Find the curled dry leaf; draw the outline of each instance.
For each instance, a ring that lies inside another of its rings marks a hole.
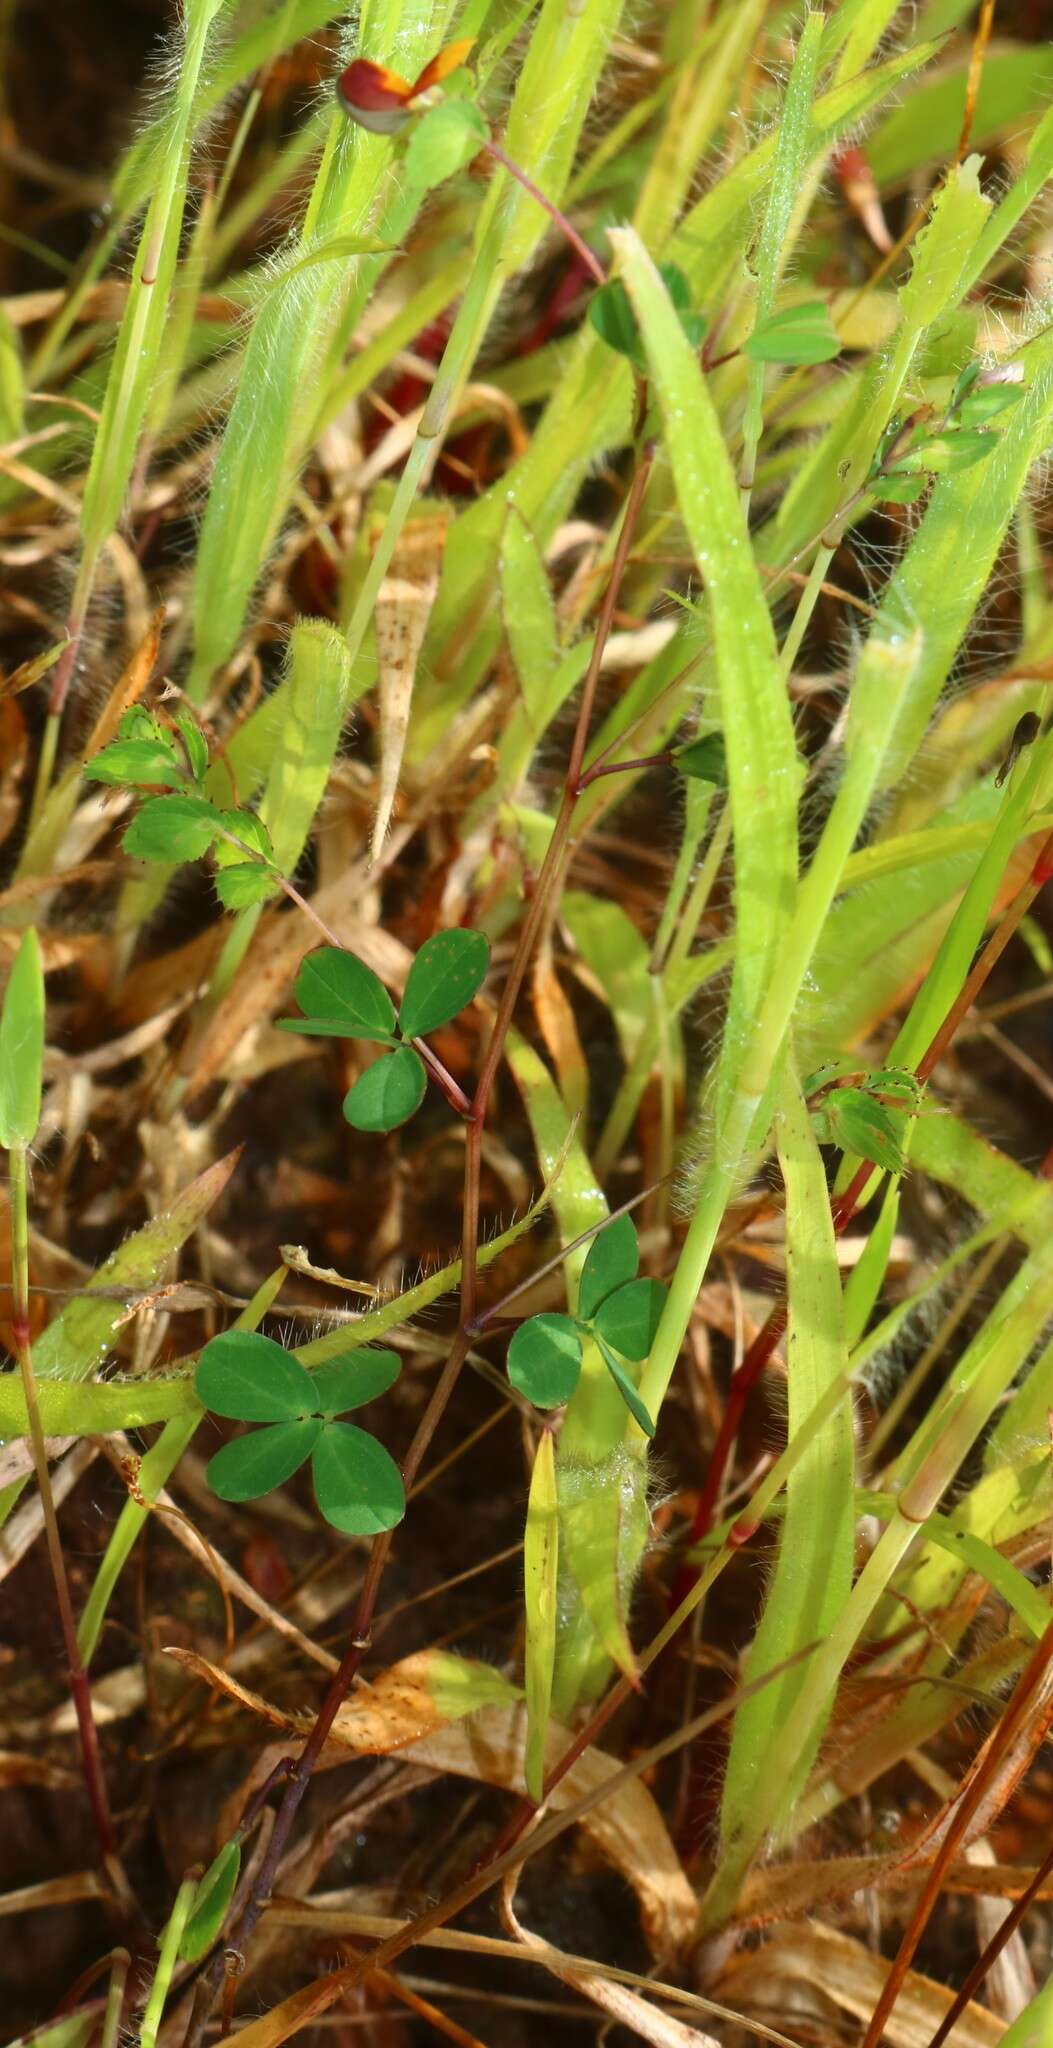
[[[405,747],[417,662],[437,590],[447,523],[447,512],[438,510],[406,524],[394,551],[388,572],[381,582],[374,610],[380,715],[380,769],[377,809],[372,836],[372,860],[377,860],[391,819]]]
[[[788,1981],[805,1984],[860,2021],[868,2021],[884,1985],[890,1964],[844,1933],[817,1922],[808,1927],[798,1925],[774,1938],[761,1952],[740,1953],[724,1973],[719,1988],[733,2003],[737,1997],[750,2011],[765,2012],[778,1999],[780,2020],[786,2010],[778,1986]],[[887,2021],[885,2037],[893,2048],[925,2048],[951,2003],[952,1991],[915,1971],[906,1973],[896,2006]],[[995,2048],[1005,2032],[1005,2022],[973,2002],[955,2025],[955,2048]]]
[[[604,1975],[587,1969],[526,1929],[516,1916],[513,1903],[513,1885],[507,1881],[502,1890],[502,1916],[508,1929],[552,1975],[599,2007],[611,2020],[659,2048],[719,2048],[713,2036],[705,2034],[662,2011],[624,1984],[613,1982]]]
[[[436,1651],[422,1651],[381,1673],[373,1684],[360,1686],[338,1715],[321,1761],[324,1768],[341,1763],[349,1750],[363,1755],[409,1750],[413,1762],[518,1793],[522,1789],[527,1735],[526,1710],[512,1687],[487,1665]],[[603,1856],[623,1875],[637,1894],[644,1931],[656,1956],[682,1948],[695,1928],[696,1902],[658,1808],[647,1789],[634,1779],[621,1785],[611,1799],[584,1814],[581,1824]],[[183,1667],[274,1727],[305,1737],[314,1719],[310,1710],[296,1716],[285,1714],[193,1651],[169,1649]],[[590,1746],[553,1791],[550,1808],[557,1812],[593,1791],[622,1768],[614,1758]],[[259,1758],[249,1782],[240,1789],[237,1804],[225,1810],[222,1824],[230,1834],[261,1772],[270,1769],[276,1757]],[[571,1738],[558,1724],[549,1724],[545,1763],[551,1768],[564,1752]]]

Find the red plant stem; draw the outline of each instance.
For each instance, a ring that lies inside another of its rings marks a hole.
[[[861,2048],[878,2048],[906,1975],[940,1893],[945,1873],[954,1857],[1003,1754],[1016,1739],[1034,1706],[1033,1696],[1040,1685],[1053,1655],[1053,1620],[1034,1648],[989,1746],[962,1789],[955,1812],[927,1874],[925,1884],[869,2022]]]
[[[602,764],[598,762],[585,771],[581,779],[581,786],[583,790],[602,777],[637,770],[646,770],[656,766],[671,765],[675,758],[673,749],[667,749],[651,755]]]
[[[407,1495],[454,1390],[470,1344],[469,1330],[476,1316],[481,1154],[485,1118],[513,1012],[548,905],[559,885],[574,810],[580,794],[582,768],[601,664],[653,461],[653,447],[647,446],[640,457],[630,487],[581,698],[559,814],[526,913],[467,1117],[459,1326],[446,1361],[401,1467]],[[388,1530],[374,1540],[362,1585],[351,1636],[301,1754],[291,1761],[271,1838],[248,1899],[226,1943],[243,1955],[268,1902],[297,1813],[334,1722],[368,1650],[377,1601],[394,1534]],[[225,1977],[225,1949],[221,1946],[197,1985],[186,2036],[187,2048],[198,2048]]]
[[[929,2048],[941,2048],[957,2021],[985,1980],[994,1964],[1053,1871],[1053,1847],[1034,1873],[1026,1888],[988,1942],[966,1977],[929,2043]]]
[[[522,187],[549,216],[562,233],[590,274],[601,287],[607,283],[607,277],[602,265],[566,216],[540,189],[523,169],[513,161],[495,141],[489,139],[483,145],[484,152],[493,158],[517,180]]]

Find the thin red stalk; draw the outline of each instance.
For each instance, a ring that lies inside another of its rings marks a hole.
[[[976,1993],[982,1986],[994,1964],[1025,1916],[1031,1905],[1053,1871],[1053,1847],[1034,1873],[1026,1888],[986,1945],[964,1980],[931,2040],[928,2048],[940,2048]]]
[[[1053,1656],[1053,1621],[1035,1646],[984,1757],[963,1787],[955,1813],[939,1847],[868,2026],[861,2048],[877,2048],[933,1909],[938,1900],[944,1878],[1003,1753],[1015,1740],[1032,1708],[1033,1697]]]
[[[583,790],[602,777],[625,772],[649,769],[653,767],[672,764],[675,758],[673,750],[667,749],[651,755],[621,760],[609,763],[597,763],[583,773],[581,784]]]
[[[565,215],[541,190],[523,169],[512,160],[496,142],[490,139],[483,145],[484,151],[492,157],[516,179],[522,187],[549,216],[562,233],[590,274],[600,286],[606,285],[606,273],[596,257]]]

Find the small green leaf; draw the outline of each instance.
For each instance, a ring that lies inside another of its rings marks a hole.
[[[121,716],[118,723],[117,735],[120,740],[134,740],[150,742],[168,753],[173,760],[177,758],[176,749],[169,731],[156,716],[141,703],[136,703],[128,708]]]
[[[906,505],[914,504],[924,495],[929,486],[929,478],[892,475],[874,480],[868,487],[879,502]]]
[[[329,1360],[310,1376],[313,1386],[312,1404],[314,1411],[328,1417],[358,1408],[387,1391],[400,1376],[401,1362],[397,1354],[389,1350],[359,1349]]]
[[[173,721],[181,735],[192,777],[196,783],[202,783],[209,767],[208,743],[196,720],[187,709],[175,711]]]
[[[482,933],[456,928],[434,934],[420,949],[411,966],[399,1014],[399,1029],[403,1037],[409,1040],[437,1029],[457,1015],[475,995],[485,978],[489,961],[489,944]]]
[[[152,799],[143,803],[124,836],[123,847],[128,854],[139,859],[172,862],[196,860],[207,852],[215,837],[218,815],[212,805],[204,798],[194,795],[174,795]]]
[[[666,1288],[655,1279],[639,1278],[620,1287],[602,1302],[594,1317],[594,1327],[597,1334],[623,1356],[639,1363],[649,1355],[666,1300]]]
[[[489,131],[480,110],[469,100],[446,98],[415,121],[405,157],[405,174],[408,185],[417,192],[431,190],[468,165],[489,139]]]
[[[213,878],[215,889],[221,903],[229,910],[238,910],[261,902],[274,893],[278,886],[273,876],[268,870],[250,862],[237,862],[232,865],[220,867]],[[287,1024],[295,1025],[297,1020],[286,1020]]]
[[[45,1026],[45,991],[39,944],[35,929],[30,927],[24,932],[7,982],[0,1019],[0,1145],[30,1144],[39,1123]]]
[[[526,1320],[515,1332],[509,1346],[507,1362],[508,1376],[513,1386],[536,1406],[547,1409],[563,1405],[573,1395],[579,1379],[582,1356],[581,1342],[577,1327],[570,1317],[556,1313],[543,1313]]]
[[[589,319],[594,329],[608,346],[628,358],[641,373],[646,369],[645,355],[637,324],[625,286],[620,279],[614,279],[594,293],[589,305]],[[687,339],[697,348],[700,344],[707,329],[703,315],[690,311],[691,289],[688,279],[676,264],[666,263],[659,266],[659,274],[665,285]]]
[[[605,1363],[623,1400],[639,1426],[649,1438],[654,1438],[656,1426],[640,1396],[636,1387],[618,1358],[602,1339],[598,1337],[597,1342]]]
[[[675,764],[681,775],[721,787],[727,782],[726,751],[723,736],[720,732],[711,732],[676,749]]]
[[[620,279],[615,279],[596,290],[589,303],[588,314],[590,323],[597,334],[612,350],[627,357],[640,370],[644,365],[643,350],[636,321],[627,292]]]
[[[586,1321],[591,1320],[600,1304],[614,1289],[635,1278],[639,1267],[639,1253],[636,1231],[631,1216],[625,1214],[606,1224],[593,1240],[583,1265],[579,1285],[578,1313]]]
[[[986,458],[997,444],[997,436],[978,428],[965,427],[952,430],[945,434],[924,438],[898,456],[890,475],[894,478],[922,473],[929,475],[955,475],[967,470]]]
[[[378,976],[353,954],[334,947],[322,947],[305,956],[296,979],[293,992],[307,1018],[335,1029],[325,1033],[386,1043],[394,1037],[395,1009]],[[287,1028],[301,1028],[290,1023]]]
[[[542,1433],[535,1456],[524,1535],[525,1653],[525,1685],[527,1704],[527,1740],[523,1767],[528,1796],[538,1804],[542,1796],[545,1750],[556,1651],[559,1530],[553,1437],[548,1427]]]
[[[314,1378],[293,1355],[271,1339],[255,1332],[232,1330],[210,1340],[201,1351],[195,1377],[195,1390],[201,1403],[213,1413],[236,1420],[270,1422],[304,1417],[319,1412]]]
[[[174,748],[168,748],[155,739],[125,739],[119,738],[96,754],[84,764],[85,778],[109,785],[180,787],[186,779],[177,761]]]
[[[395,1130],[414,1115],[424,1100],[428,1077],[411,1044],[400,1044],[397,1053],[386,1053],[357,1078],[344,1097],[344,1115],[354,1130]]]
[[[412,1047],[404,1046],[377,1059],[357,1080],[344,1098],[343,1113],[350,1125],[361,1131],[386,1132],[397,1128],[411,1117],[419,1107],[426,1089],[426,1073],[422,1062]]]
[[[955,416],[964,427],[974,428],[985,425],[1019,402],[1023,396],[1025,388],[1022,383],[996,383],[977,387],[957,407]]]
[[[905,1168],[903,1149],[907,1119],[903,1113],[887,1108],[861,1089],[846,1087],[832,1090],[814,1116],[815,1129],[820,1142],[834,1144],[847,1153],[857,1155],[892,1173],[901,1174]]]
[[[345,1533],[373,1535],[395,1527],[405,1514],[405,1496],[400,1471],[384,1447],[368,1434],[353,1425],[337,1421],[326,1424],[315,1446],[312,1463],[315,1496],[320,1510],[330,1524]]]
[[[237,1840],[226,1842],[199,1882],[179,1947],[180,1960],[195,1963],[214,1945],[222,1930],[233,1896],[241,1867],[241,1845]]]
[[[832,324],[827,306],[821,301],[793,306],[772,315],[757,326],[743,348],[743,353],[754,361],[792,365],[814,365],[830,360],[839,354],[841,345]]]
[[[312,1417],[303,1420],[278,1423],[251,1432],[226,1444],[210,1461],[206,1469],[206,1481],[219,1498],[231,1502],[241,1502],[257,1498],[282,1484],[296,1472],[317,1444],[324,1427],[320,1418]]]
[[[273,849],[269,833],[262,819],[254,812],[244,809],[225,809],[220,812],[220,821],[225,831],[232,833],[241,844],[233,846],[223,839],[218,842],[215,854],[217,865],[222,866],[236,864],[244,859],[243,847],[258,853],[267,861],[273,861]]]

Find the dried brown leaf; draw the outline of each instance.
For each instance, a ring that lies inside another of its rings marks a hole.
[[[406,524],[393,554],[387,575],[382,579],[374,610],[380,716],[380,766],[377,808],[372,837],[372,860],[377,859],[388,829],[396,795],[408,729],[416,667],[438,585],[448,517],[445,511],[436,511]]]

